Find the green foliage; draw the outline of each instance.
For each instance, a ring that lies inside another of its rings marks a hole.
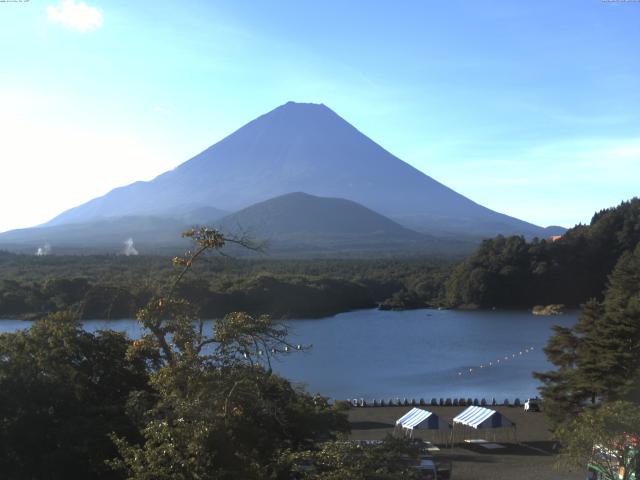
[[[601,406],[588,409],[583,412],[569,424],[558,431],[558,436],[562,443],[563,447],[559,461],[563,465],[576,468],[583,471],[588,463],[597,467],[600,471],[605,472],[608,478],[626,480],[638,477],[640,462],[637,440],[640,436],[640,405],[628,402],[616,401]],[[625,467],[624,477],[618,477],[620,465]],[[635,449],[631,445],[633,436],[636,440]]]
[[[577,324],[570,328],[555,327],[556,333],[550,339],[545,351],[550,361],[556,366],[557,370],[536,375],[543,383],[542,392],[546,411],[555,427],[572,420],[582,409],[585,402],[628,400],[640,403],[640,287],[640,244],[634,251],[623,254],[609,278],[609,284],[602,304],[592,299],[583,306]]]
[[[18,479],[63,478],[117,478],[103,462],[117,453],[108,436],[112,431],[125,438],[137,439],[137,431],[125,412],[129,393],[147,389],[147,374],[144,361],[141,357],[126,355],[130,344],[123,335],[109,331],[102,331],[92,334],[81,330],[68,313],[59,313],[37,322],[31,329],[0,335],[0,453],[0,470],[4,478]]]
[[[319,317],[359,308],[372,308],[388,299],[395,308],[411,308],[443,304],[444,283],[450,264],[421,259],[406,260],[240,260],[227,257],[204,257],[198,259],[196,267],[177,285],[175,294],[196,306],[203,317],[218,318],[234,311],[245,311],[254,315],[266,313],[275,318],[298,318]],[[133,318],[138,309],[146,305],[157,288],[170,288],[169,280],[174,272],[171,263],[160,257],[86,256],[56,256],[38,257],[0,252],[0,318],[37,318],[61,309],[77,309],[81,318],[92,319]]]
[[[563,304],[575,307],[591,298],[601,299],[607,278],[622,255],[633,250],[640,241],[640,199],[635,198],[615,208],[601,211],[594,216],[589,226],[579,225],[569,230],[557,241],[535,240],[527,243],[522,237],[500,237],[484,241],[476,252],[455,268],[447,281],[446,292],[447,302],[452,306],[471,305],[487,308],[493,307],[530,308],[535,305]]]
[[[406,458],[415,457],[415,444],[390,440],[371,450],[348,444],[333,444],[334,439],[350,430],[343,407],[329,405],[325,398],[305,392],[272,372],[271,360],[280,353],[305,347],[288,344],[286,327],[272,322],[269,316],[238,312],[229,313],[215,321],[212,331],[206,331],[198,311],[187,299],[209,289],[209,282],[188,278],[195,260],[209,250],[219,250],[229,241],[211,229],[188,232],[198,248],[184,257],[176,257],[173,263],[182,268],[175,281],[163,283],[164,295],[147,293],[148,301],[136,314],[147,333],[135,342],[109,330],[93,334],[83,331],[70,314],[55,314],[35,323],[31,329],[0,336],[0,469],[4,477],[14,479],[72,479],[77,478],[150,480],[173,479],[288,479],[304,474],[306,478],[411,478]],[[94,294],[94,304],[103,305],[104,299],[89,282],[79,279],[64,281],[50,280],[44,285],[56,304],[83,298]],[[314,463],[314,473],[300,471],[304,461]],[[128,298],[123,288],[112,291],[113,296]]]
[[[314,480],[383,480],[419,478],[415,469],[410,466],[415,465],[421,450],[421,441],[415,441],[388,436],[382,443],[371,445],[363,445],[345,442],[331,442],[323,443],[313,450],[294,453],[285,456],[288,462],[294,466],[293,470],[299,470],[296,478]]]
[[[140,396],[130,399],[130,409],[143,413],[139,425],[143,442],[132,442],[121,436],[112,436],[120,454],[110,465],[130,479],[185,479],[290,478],[290,472],[285,469],[279,459],[282,450],[298,451],[312,447],[316,442],[335,438],[336,433],[348,431],[345,415],[330,407],[325,399],[292,387],[288,381],[272,373],[270,366],[272,356],[296,347],[287,343],[287,330],[281,325],[273,324],[268,316],[254,317],[246,313],[233,313],[215,321],[213,331],[209,335],[190,304],[173,296],[195,259],[207,250],[221,248],[225,241],[214,231],[202,231],[195,238],[198,249],[183,258],[175,258],[174,263],[184,267],[167,295],[154,298],[138,314],[138,319],[149,332],[134,347],[140,354],[149,353],[149,364],[154,365],[149,382],[153,393],[152,398]]]

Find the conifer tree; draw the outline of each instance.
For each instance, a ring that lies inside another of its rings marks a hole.
[[[555,335],[551,337],[545,351],[549,360],[559,368],[554,371],[534,374],[544,383],[541,389],[547,413],[554,427],[559,426],[574,418],[584,404],[602,401],[627,400],[640,402],[640,246],[622,255],[610,276],[603,303],[592,300],[583,305],[578,322],[571,328],[555,327]]]

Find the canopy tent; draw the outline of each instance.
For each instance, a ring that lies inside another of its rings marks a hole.
[[[509,427],[515,425],[501,414],[494,410],[478,406],[470,406],[452,419],[454,424],[456,423],[465,425],[475,429],[484,428],[492,428]]]
[[[423,410],[415,407],[411,409],[401,417],[395,422],[396,426],[401,426],[405,420],[407,420],[413,416],[420,412],[427,412]]]
[[[414,407],[408,412],[396,421],[396,427],[402,427],[403,430],[408,431],[412,437],[414,430],[427,430],[439,432],[444,430],[448,431],[452,428],[448,423],[442,420],[436,415],[429,411]],[[444,438],[446,442],[446,434]]]
[[[470,433],[470,428],[474,431],[483,430],[489,433],[493,434],[493,441],[496,441],[496,431],[499,429],[508,429],[507,432],[513,432],[513,441],[517,441],[516,434],[516,425],[500,413],[494,410],[478,406],[470,406],[453,418],[453,426],[451,434],[452,445],[454,441],[454,434],[457,426],[462,427],[463,432]]]

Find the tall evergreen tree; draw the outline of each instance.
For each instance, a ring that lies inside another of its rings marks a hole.
[[[609,278],[610,284],[605,296],[604,305],[605,315],[598,343],[601,348],[602,361],[603,367],[602,372],[606,379],[607,387],[606,395],[613,399],[633,399],[640,402],[638,378],[640,370],[640,244],[634,251],[623,254],[613,272]]]
[[[570,328],[554,326],[555,333],[550,339],[548,344],[545,348],[545,352],[550,362],[557,366],[558,370],[541,373],[534,373],[535,377],[539,379],[544,385],[540,388],[544,401],[545,412],[553,425],[560,425],[579,411],[579,406],[583,398],[576,386],[576,361],[579,339]]]
[[[544,398],[547,413],[554,426],[558,426],[575,417],[585,403],[600,401],[628,400],[640,402],[640,245],[633,250],[623,254],[610,276],[603,302],[590,301],[583,305],[577,324],[570,328],[557,327],[545,350],[548,359],[559,368],[554,371],[534,374],[542,383],[541,392]]]

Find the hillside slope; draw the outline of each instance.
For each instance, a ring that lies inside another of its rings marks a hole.
[[[633,250],[640,242],[640,198],[635,198],[616,207],[603,210],[594,215],[589,225],[579,225],[569,230],[557,241],[526,242],[522,237],[499,237],[484,241],[476,251],[453,271],[448,283],[447,290],[448,301],[453,305],[476,305],[482,307],[530,307],[541,304],[564,304],[575,307],[591,298],[601,299],[607,283],[607,278],[622,255]]]
[[[501,233],[543,237],[547,233],[540,227],[493,211],[479,205],[438,182],[386,151],[324,105],[289,102],[256,119],[188,161],[148,182],[139,182],[115,189],[109,193],[65,212],[50,221],[49,225],[88,221],[95,218],[137,215],[158,215],[201,207],[211,207],[232,212],[283,194],[303,191],[313,195],[348,199],[357,202],[406,226],[433,235],[487,237]]]

